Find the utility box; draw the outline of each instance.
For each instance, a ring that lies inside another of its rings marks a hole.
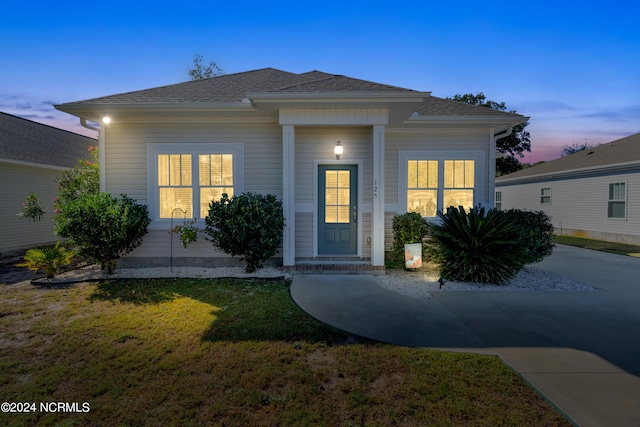
[[[422,243],[416,243],[412,244],[404,244],[405,250],[405,267],[408,269],[416,269],[422,267]]]

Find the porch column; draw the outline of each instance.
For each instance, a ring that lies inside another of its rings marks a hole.
[[[385,203],[385,195],[384,186],[385,178],[384,174],[385,152],[384,135],[385,137],[385,126],[381,125],[373,125],[373,206],[372,223],[371,262],[373,266],[384,266],[384,235]]]
[[[285,226],[283,236],[283,266],[291,266],[295,265],[295,134],[293,125],[283,125],[283,212],[285,219]]]

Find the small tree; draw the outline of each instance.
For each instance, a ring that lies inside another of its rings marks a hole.
[[[54,219],[55,223],[55,232],[62,237],[70,239],[76,246],[78,254],[100,264],[102,270],[109,274],[113,273],[118,258],[139,246],[150,222],[146,206],[136,204],[134,200],[123,194],[119,200],[107,193],[85,195],[64,204],[63,208]]]
[[[249,192],[230,198],[225,193],[220,200],[211,202],[208,215],[205,219],[206,226],[205,231],[213,245],[224,252],[234,256],[239,255],[246,263],[245,272],[252,272],[262,267],[263,262],[276,254],[281,245],[285,221],[282,209],[282,203],[276,199],[275,195],[263,195]]]
[[[209,66],[204,66],[202,62],[203,60],[203,56],[199,54],[195,54],[193,61],[193,68],[188,68],[187,71],[189,76],[191,80],[199,80],[219,76],[225,74],[223,70],[218,66],[216,62],[210,61]]]
[[[57,181],[58,187],[58,196],[55,201],[56,209],[60,210],[65,203],[75,200],[83,195],[99,193],[99,152],[97,146],[90,146],[89,151],[91,156],[91,160],[78,160],[78,164],[72,169],[65,171]]]

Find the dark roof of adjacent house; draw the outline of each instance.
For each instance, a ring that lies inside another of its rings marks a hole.
[[[66,105],[130,105],[192,103],[222,103],[241,102],[247,98],[247,94],[266,93],[285,95],[295,93],[355,93],[370,92],[390,94],[418,94],[423,93],[415,90],[338,75],[315,70],[299,74],[271,68],[265,68],[256,70],[225,75],[164,86],[68,103],[60,105],[62,111]],[[521,115],[463,103],[430,96],[426,96],[416,112],[420,115],[454,116],[458,115],[493,116],[511,116],[515,118],[524,118]]]
[[[90,158],[88,147],[98,144],[96,139],[77,134],[1,112],[0,113],[0,160],[5,160],[68,168],[74,167],[80,159],[86,159]]]
[[[497,178],[495,183],[505,183],[514,181],[537,180],[549,179],[558,176],[564,176],[568,174],[579,174],[588,171],[618,167],[625,167],[630,166],[636,168],[640,171],[640,133],[599,145],[595,147],[580,151],[567,156],[543,163]]]

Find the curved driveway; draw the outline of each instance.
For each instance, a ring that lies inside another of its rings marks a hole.
[[[531,292],[523,291],[483,292],[471,291],[465,292],[445,291],[433,292],[434,299],[425,300],[402,296],[381,288],[371,276],[351,275],[295,275],[291,288],[292,297],[301,308],[323,322],[357,335],[395,344],[498,355],[580,426],[640,426],[640,259],[558,245],[553,255],[534,267],[598,287],[601,291]]]

